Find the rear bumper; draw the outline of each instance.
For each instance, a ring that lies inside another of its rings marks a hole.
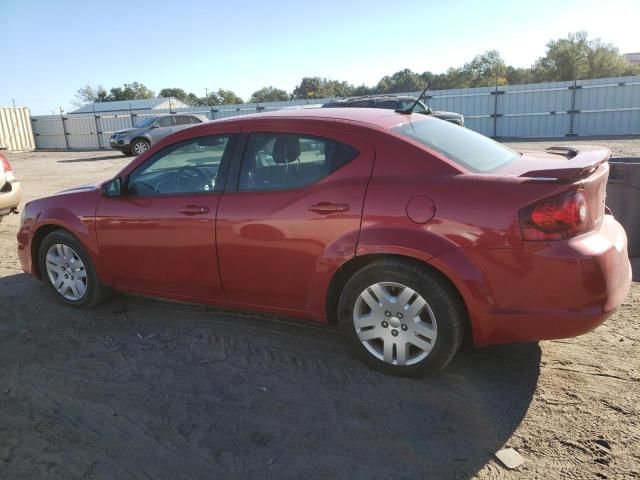
[[[10,184],[11,190],[6,192],[0,192],[0,216],[6,215],[18,207],[22,199],[22,192],[21,187],[19,181],[14,183]]]
[[[523,249],[466,250],[470,263],[479,269],[469,294],[465,296],[472,324],[474,344],[480,346],[495,344],[572,337],[589,332],[609,318],[622,303],[629,292],[632,276],[631,267],[627,253],[627,239],[623,228],[612,216],[606,215],[599,230],[566,241],[556,242],[524,242]]]

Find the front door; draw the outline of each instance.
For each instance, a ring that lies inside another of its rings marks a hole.
[[[310,129],[280,127],[280,131],[252,132],[248,137],[235,191],[226,190],[219,204],[217,226],[218,250],[222,281],[229,300],[240,303],[309,311],[308,298],[317,276],[331,267],[326,262],[341,262],[355,255],[365,191],[373,164],[373,148],[361,140],[337,140],[339,133],[333,138],[317,135]]]
[[[165,137],[176,131],[176,122],[174,116],[165,116],[160,118],[153,124],[153,128],[149,129],[147,133],[151,140],[151,143],[154,144]]]
[[[123,196],[112,198],[102,197],[97,208],[97,237],[104,268],[115,287],[135,290],[210,299],[224,298],[218,270],[215,235],[215,217],[221,195],[220,186],[215,183],[222,163],[227,161],[235,141],[235,135],[213,135],[185,140],[167,147],[151,157],[128,176]]]

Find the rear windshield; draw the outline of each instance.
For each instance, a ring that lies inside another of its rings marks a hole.
[[[463,127],[438,119],[424,119],[403,124],[393,128],[397,133],[410,138],[438,152],[472,172],[481,173],[494,171],[518,157],[518,153],[485,136]]]

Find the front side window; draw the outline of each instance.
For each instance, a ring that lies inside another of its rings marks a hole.
[[[230,136],[209,136],[193,138],[170,146],[159,152],[133,172],[129,178],[127,192],[133,195],[148,196],[172,194],[199,193],[214,191],[218,171],[224,155],[228,150]]]
[[[353,159],[359,154],[358,150],[351,146],[331,139],[288,133],[255,133],[250,135],[243,160],[239,183],[239,190],[258,190],[298,188],[317,182]]]
[[[137,128],[141,128],[150,127],[157,119],[157,117],[148,117],[140,122],[134,127]]]
[[[516,152],[493,140],[471,130],[443,120],[432,118],[409,122],[395,127],[392,129],[401,135],[412,139],[442,154],[451,160],[472,172],[483,173],[494,171],[518,157]]]

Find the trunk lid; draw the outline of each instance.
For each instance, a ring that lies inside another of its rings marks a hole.
[[[579,148],[570,146],[550,147],[544,152],[521,152],[520,158],[508,163],[499,173],[535,179],[546,179],[561,182],[571,182],[588,176],[597,170],[598,166],[608,161],[611,155],[609,149],[593,146],[583,146]]]

